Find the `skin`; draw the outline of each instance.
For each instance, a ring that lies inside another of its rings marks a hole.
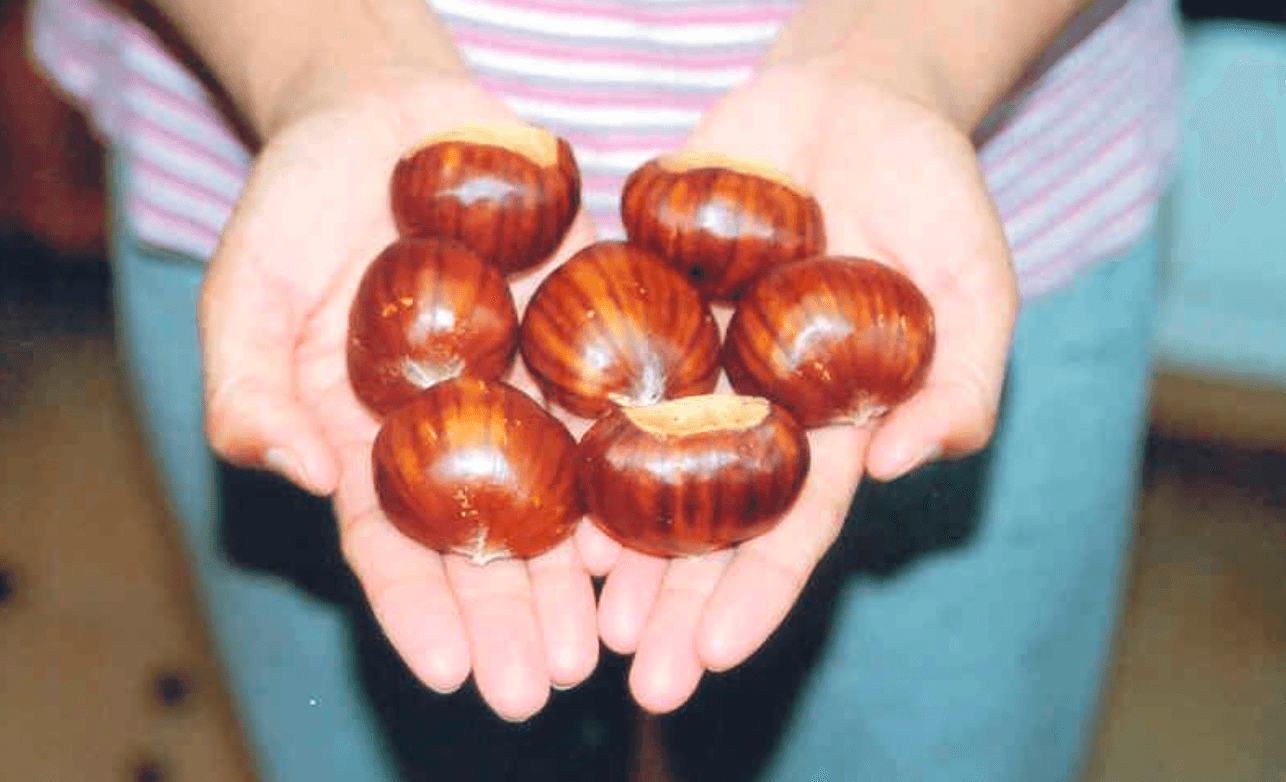
[[[848,504],[864,471],[877,478],[893,478],[928,460],[927,448],[961,455],[982,446],[991,433],[1017,301],[1004,238],[965,135],[920,103],[864,82],[833,79],[828,61],[812,58],[771,67],[721,102],[694,133],[690,144],[766,161],[792,175],[816,195],[826,216],[830,251],[876,258],[902,270],[922,288],[936,312],[939,342],[925,389],[883,420],[866,427],[832,426],[809,433],[813,453],[847,457],[815,459],[801,497],[777,528],[734,549],[699,558],[666,561],[583,542],[582,550],[591,570],[608,572],[599,604],[600,635],[611,650],[634,654],[629,683],[638,702],[652,712],[676,709],[692,694],[704,670],[725,670],[745,660],[781,622],[819,559],[838,535]],[[915,168],[887,166],[887,160],[916,160]],[[772,123],[751,121],[770,112],[779,120]]]
[[[344,364],[347,312],[364,266],[396,235],[387,204],[388,175],[398,155],[427,133],[458,124],[513,120],[504,109],[464,80],[415,76],[388,80],[378,95],[345,98],[283,126],[259,156],[205,279],[200,313],[206,362],[209,436],[217,452],[236,462],[277,470],[307,490],[333,497],[344,556],[363,586],[383,630],[415,675],[439,693],[457,690],[471,674],[482,697],[505,719],[521,720],[541,709],[552,687],[574,687],[594,670],[598,649],[593,583],[571,540],[531,562],[508,560],[475,567],[458,556],[440,556],[399,535],[379,510],[371,478],[370,450],[378,425],[353,396]],[[578,222],[552,266],[592,239],[589,225]],[[534,276],[518,283],[515,297],[524,302],[536,280]],[[517,374],[507,379],[530,391],[530,381]],[[427,109],[440,106],[454,107],[450,116]]]
[[[346,556],[389,639],[415,675],[435,691],[452,692],[472,676],[482,698],[503,718],[519,721],[539,711],[554,688],[575,686],[593,672],[601,639],[610,649],[635,654],[629,682],[639,704],[655,713],[677,708],[693,693],[704,671],[728,669],[747,658],[775,630],[840,527],[844,510],[863,475],[888,480],[934,457],[976,451],[991,435],[1017,304],[1015,282],[998,217],[983,184],[967,133],[1077,6],[1069,1],[1000,0],[891,2],[806,2],[751,81],[728,95],[699,124],[686,146],[759,160],[786,172],[816,193],[827,217],[831,251],[872,256],[906,271],[936,308],[939,346],[926,389],[886,418],[866,428],[832,427],[809,435],[815,452],[850,456],[817,460],[798,504],[776,529],[731,551],[669,562],[620,549],[585,521],[571,540],[531,562],[497,561],[481,568],[425,550],[399,535],[378,510],[368,461],[377,424],[358,404],[346,382],[344,344],[348,307],[365,264],[394,236],[385,190],[395,158],[423,136],[455,126],[513,119],[508,110],[473,84],[441,27],[419,0],[339,1],[323,16],[302,0],[270,3],[163,0],[160,5],[203,57],[264,144],[207,273],[200,307],[209,438],[217,453],[234,463],[274,470],[308,491],[332,497]],[[520,308],[542,274],[593,239],[593,226],[580,218],[552,262],[514,286]],[[946,18],[955,12],[980,20],[976,40],[963,40],[949,24],[923,29],[908,20]],[[595,606],[592,575],[606,576],[601,599]],[[510,381],[529,390],[530,382],[517,368]]]

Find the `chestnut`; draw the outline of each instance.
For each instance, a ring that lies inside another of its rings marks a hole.
[[[621,215],[629,240],[659,255],[684,272],[708,299],[733,301],[750,282],[771,266],[824,252],[825,234],[821,209],[816,199],[797,183],[775,170],[719,155],[691,152],[659,156],[647,162],[626,179],[621,200]]]
[[[529,558],[545,552],[569,536],[583,512],[576,479],[576,442],[564,425],[523,392],[500,381],[459,378],[434,385],[397,410],[380,428],[372,449],[374,481],[380,505],[393,524],[406,536],[438,552],[462,554],[478,565],[500,557]]]
[[[923,386],[935,346],[934,316],[930,304],[913,282],[902,273],[874,260],[844,256],[821,256],[776,267],[755,282],[739,301],[726,331],[722,363],[732,386],[738,393],[764,396],[788,409],[806,429],[842,421],[861,425],[908,398]]]
[[[499,378],[513,364],[517,351],[518,316],[510,290],[500,272],[463,244],[445,239],[399,238],[386,247],[365,270],[350,308],[346,354],[350,383],[359,400],[380,417],[388,414],[425,387],[462,374],[487,379]]]
[[[404,235],[446,236],[464,241],[507,275],[533,267],[547,259],[562,241],[580,206],[581,175],[569,143],[537,126],[517,124],[460,128],[428,138],[397,161],[391,179],[391,208],[398,231]]]
[[[711,309],[681,274],[645,250],[620,241],[599,241],[580,250],[543,280],[527,303],[520,327],[520,351],[525,364],[545,397],[580,417],[598,417],[615,405],[647,405],[669,398],[706,393],[714,389],[719,373],[719,331]]]
[[[710,393],[647,406],[616,409],[593,424],[583,436],[579,447],[580,479],[585,506],[593,522],[622,545],[651,555],[668,557],[694,555],[724,548],[768,531],[793,504],[801,489],[809,467],[809,445],[803,429],[785,410],[762,398]]]

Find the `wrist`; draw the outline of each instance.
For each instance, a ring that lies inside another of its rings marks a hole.
[[[844,5],[842,15],[832,3],[822,0],[818,2],[805,2],[801,10],[785,27],[763,59],[764,67],[806,62],[813,68],[820,67],[827,79],[837,86],[861,83],[917,104],[968,133],[970,124],[976,122],[968,105],[961,101],[951,73],[932,48],[916,38],[909,27],[886,17],[864,14],[857,5]]]
[[[300,119],[324,111],[328,108],[356,101],[378,101],[406,94],[409,88],[421,88],[434,82],[460,81],[468,77],[466,72],[431,60],[389,56],[381,58],[369,57],[345,60],[315,60],[302,62],[279,80],[265,87],[258,101],[259,108],[251,114],[253,124],[261,139],[268,140]]]
[[[414,81],[468,77],[468,69],[456,52],[444,28],[431,19],[418,19],[419,24],[392,30],[388,24],[391,20],[363,16],[352,21],[344,32],[315,36],[292,61],[255,82],[255,91],[248,96],[248,113],[261,138],[269,138],[296,119],[310,112],[353,98],[372,97],[398,90],[399,86]]]
[[[349,92],[401,78],[412,72],[444,76],[463,76],[467,71],[445,27],[422,0],[332,0],[322,11],[313,0],[221,0],[156,0],[156,5],[174,28],[183,36],[260,139],[268,138],[298,114],[301,106],[331,100]]]
[[[801,40],[826,41],[826,48],[840,53],[846,78],[861,78],[926,105],[969,135],[1022,78],[1044,50],[1081,17],[1091,22],[1123,4],[1124,0],[982,0],[973,4],[938,0],[873,0],[860,4],[836,5],[836,0],[804,0],[816,12],[799,16],[805,32],[794,36]],[[827,24],[843,32],[822,33]]]
[[[837,79],[857,79],[915,103],[947,120],[967,134],[975,121],[969,104],[961,100],[961,93],[944,64],[927,49],[911,45],[908,41],[887,35],[872,35],[867,28],[849,30],[837,50]]]

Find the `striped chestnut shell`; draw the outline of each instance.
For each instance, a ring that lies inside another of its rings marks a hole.
[[[933,356],[935,344],[934,316],[929,302],[912,281],[897,270],[873,260],[843,256],[822,256],[777,267],[758,279],[737,304],[726,333],[722,363],[731,384],[738,393],[764,396],[787,409],[806,429],[844,421],[860,425],[906,400],[923,386]]]
[[[550,549],[569,536],[583,513],[576,479],[576,442],[564,425],[524,393],[501,382],[462,378],[439,383],[418,395],[386,420],[375,439],[372,453],[375,489],[382,509],[395,526],[408,537],[437,552],[461,554],[478,565],[499,558],[531,558]]]
[[[618,241],[601,241],[580,250],[543,280],[527,303],[520,326],[520,350],[524,363],[544,395],[565,409],[585,418],[596,418],[617,405],[648,405],[670,398],[707,393],[714,389],[719,373],[719,330],[710,308],[681,274],[643,249]]]
[[[499,271],[466,246],[448,239],[398,238],[385,248],[366,269],[350,308],[346,352],[349,381],[356,395],[376,416],[386,416],[425,387],[462,374],[485,379],[499,378],[511,367],[517,352],[518,315],[508,285]]]
[[[781,263],[822,253],[826,243],[821,206],[804,188],[776,170],[715,154],[689,152],[660,156],[644,164],[627,178],[622,192],[621,215],[629,240],[664,258],[689,277],[708,300],[734,301],[749,283],[766,270]]]
[[[517,123],[510,125],[464,127],[430,137],[398,159],[391,178],[391,208],[397,228],[402,235],[442,236],[461,240],[509,276],[543,263],[560,245],[580,206],[581,175],[569,143],[541,128]]]
[[[791,507],[802,488],[811,457],[805,432],[786,411],[762,398],[713,394],[668,401],[652,406],[617,409],[595,423],[581,438],[579,456],[582,497],[593,522],[622,545],[655,556],[670,557],[696,555],[731,546],[770,530]]]

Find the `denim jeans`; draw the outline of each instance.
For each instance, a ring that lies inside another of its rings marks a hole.
[[[697,780],[941,782],[1064,782],[1072,779],[1091,732],[1119,610],[1137,497],[1136,482],[1150,378],[1158,245],[1152,238],[1083,274],[1072,287],[1023,304],[997,434],[987,450],[975,457],[932,465],[890,485],[866,485],[859,491],[846,529],[787,622],[759,654],[729,674],[708,677],[691,703],[665,720],[679,778]],[[504,745],[452,772],[441,766],[416,772],[395,761],[381,719],[407,722],[451,753],[450,725],[466,725],[434,695],[420,693],[425,709],[373,703],[363,687],[347,613],[326,595],[230,557],[216,463],[204,439],[195,305],[203,267],[198,260],[141,247],[117,216],[112,244],[119,344],[139,416],[166,494],[178,520],[223,667],[264,782],[390,782],[408,777],[494,779],[520,768],[497,759]],[[301,528],[300,539],[334,534],[320,510]],[[112,191],[120,203],[122,171],[115,167]],[[582,722],[573,732],[592,740],[593,723]],[[617,687],[604,697],[625,700]],[[548,736],[568,734],[555,724]]]

